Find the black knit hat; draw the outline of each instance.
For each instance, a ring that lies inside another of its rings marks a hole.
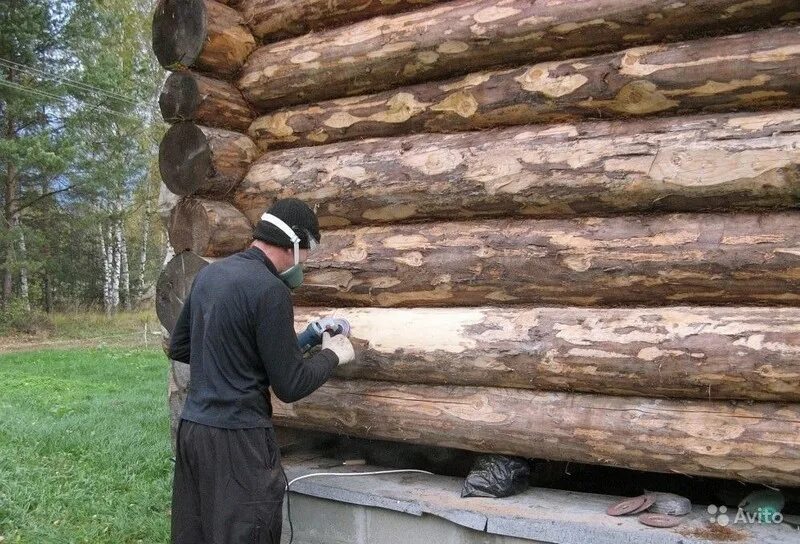
[[[309,236],[314,239],[315,243],[319,243],[321,237],[318,220],[312,209],[306,204],[300,200],[292,198],[277,200],[266,212],[277,217],[290,226],[300,239],[300,247],[304,249],[310,249]],[[293,244],[286,234],[276,226],[261,219],[255,226],[253,232],[253,238],[275,246],[291,248]]]

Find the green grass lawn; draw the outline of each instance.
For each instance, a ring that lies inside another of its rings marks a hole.
[[[43,544],[93,543],[165,543],[169,541],[169,508],[172,468],[166,395],[167,362],[161,349],[115,348],[40,350],[0,355],[0,542]]]

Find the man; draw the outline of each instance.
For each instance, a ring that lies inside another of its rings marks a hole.
[[[278,200],[255,227],[250,248],[209,265],[198,273],[174,329],[169,349],[171,358],[191,364],[190,384],[178,431],[172,507],[172,544],[277,544],[280,540],[285,482],[271,421],[271,407],[268,386],[282,402],[293,402],[310,394],[327,380],[336,366],[354,359],[354,348],[345,334],[322,333],[326,327],[350,332],[348,324],[329,320],[309,327],[299,340],[295,333],[290,290],[302,284],[302,263],[320,240],[319,225],[313,210],[297,199]],[[313,344],[312,335],[321,339],[322,350],[305,359],[298,343]]]

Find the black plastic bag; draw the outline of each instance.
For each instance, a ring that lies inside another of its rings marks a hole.
[[[461,495],[463,497],[489,497],[496,498],[512,496],[526,490],[529,484],[530,468],[528,461],[524,458],[498,455],[481,455],[475,461],[469,474],[465,480]]]

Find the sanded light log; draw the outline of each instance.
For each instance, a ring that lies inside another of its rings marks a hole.
[[[255,40],[238,11],[219,2],[211,0],[159,0],[154,13],[152,27],[152,46],[158,60],[164,68],[171,70],[190,68],[222,77],[232,77],[238,73],[245,60],[255,48]]]
[[[333,100],[274,112],[258,118],[250,127],[250,135],[262,149],[316,145],[368,137],[389,136],[419,132],[449,132],[488,128],[494,126],[562,122],[601,117],[626,117],[705,112],[752,110],[800,106],[800,31],[796,28],[778,28],[733,36],[629,49],[618,53],[559,62],[550,62],[504,70],[473,73],[461,79],[425,83],[405,88],[343,100]]]
[[[169,128],[159,147],[159,167],[162,179],[170,191],[178,195],[196,195],[222,199],[230,198],[235,188],[244,177],[252,163],[259,154],[258,149],[249,137],[240,133],[216,128],[202,127],[187,121],[178,123]]]
[[[277,424],[289,427],[334,432],[375,439],[383,439],[527,457],[624,467],[639,470],[718,477],[775,485],[800,486],[800,404],[655,399],[566,393],[538,392],[528,390],[450,386],[404,385],[373,381],[332,379],[311,395],[289,406],[273,398],[273,419]]]
[[[172,72],[164,84],[159,100],[160,110],[165,121],[171,123],[183,121],[194,121],[201,125],[227,129],[245,133],[253,120],[253,112],[240,93],[232,84],[191,72]]]
[[[462,0],[442,3],[418,11],[373,19],[264,46],[253,52],[242,69],[238,84],[248,101],[263,110],[379,91],[408,84],[445,78],[495,66],[573,58],[617,50],[632,46],[697,37],[706,34],[717,35],[777,24],[797,17],[796,0],[696,0],[688,3],[669,0],[585,0],[565,2],[561,0],[509,0],[499,3],[495,0]]]
[[[168,228],[170,242],[176,252],[191,251],[202,257],[223,257],[244,249],[252,239],[252,227],[246,217],[229,203],[190,197],[182,199],[172,211]]]
[[[324,233],[322,248],[308,260],[304,285],[295,292],[297,304],[309,306],[373,306],[386,307],[507,305],[527,303],[586,306],[711,304],[797,305],[800,300],[800,213],[794,211],[759,214],[676,214],[559,220],[490,220],[340,229]]]
[[[321,224],[327,227],[440,219],[503,216],[554,217],[659,211],[725,210],[766,207],[796,207],[800,193],[800,109],[756,114],[734,114],[522,127],[447,135],[423,134],[267,152],[256,161],[234,194],[234,202],[253,222],[278,197],[298,196],[316,208]]]
[[[192,284],[197,273],[208,264],[211,259],[202,257],[190,251],[182,251],[173,257],[162,270],[156,284],[156,296],[155,303],[157,315],[161,324],[166,330],[167,334],[171,334],[184,303],[190,292]]]
[[[262,42],[269,42],[328,28],[340,26],[382,15],[388,15],[412,10],[429,5],[442,2],[446,0],[241,0],[237,6],[248,23],[254,35]]]
[[[330,314],[348,319],[352,327],[351,337],[358,355],[355,361],[336,369],[336,377],[355,379],[368,379],[413,384],[477,386],[675,398],[800,401],[800,308],[741,307],[697,307],[683,306],[650,308],[500,307],[407,309],[389,308],[295,309],[296,330],[301,331],[311,321]]]

